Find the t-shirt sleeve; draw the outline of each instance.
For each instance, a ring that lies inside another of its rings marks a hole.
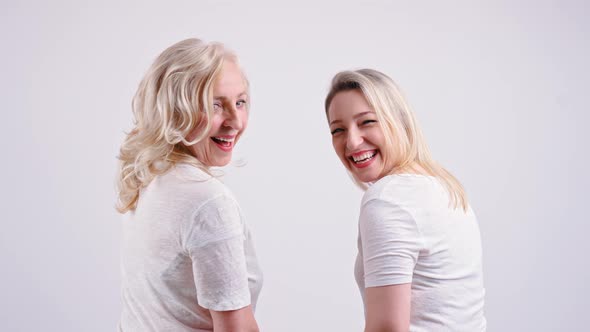
[[[210,200],[197,210],[193,216],[192,225],[185,242],[186,248],[191,259],[198,304],[207,309],[218,311],[226,311],[240,309],[250,304],[251,300],[249,288],[244,245],[244,228],[238,206],[233,198],[223,195]]]
[[[388,201],[379,199],[373,199],[364,203],[361,208],[360,221],[360,234],[362,246],[365,287],[373,287],[402,284],[412,282],[413,271],[417,261],[422,244],[422,240],[416,223],[411,214],[402,208]]]

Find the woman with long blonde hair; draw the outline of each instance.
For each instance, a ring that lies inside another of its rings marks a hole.
[[[331,133],[335,152],[354,180],[365,192],[361,204],[359,223],[358,255],[355,267],[355,275],[365,307],[365,331],[485,331],[486,322],[483,312],[484,296],[481,243],[477,220],[469,205],[463,188],[457,179],[433,160],[414,116],[396,84],[386,74],[370,69],[340,72],[334,77],[325,102],[325,110]]]
[[[117,183],[119,192],[117,210],[126,215],[123,228],[122,259],[122,295],[123,307],[119,328],[123,331],[259,331],[253,313],[262,284],[262,275],[258,265],[249,230],[233,195],[211,172],[211,167],[227,165],[231,161],[232,151],[247,126],[250,99],[248,82],[234,54],[218,43],[207,43],[197,39],[187,39],[170,46],[157,57],[141,82],[132,103],[134,124],[120,148],[120,168]]]

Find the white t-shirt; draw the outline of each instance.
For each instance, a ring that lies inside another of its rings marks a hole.
[[[119,325],[120,331],[213,331],[212,319],[209,310],[224,311],[239,309],[251,304],[254,309],[262,284],[262,275],[258,264],[249,230],[242,216],[238,205],[231,193],[221,182],[195,167],[183,164],[156,178],[141,192],[135,212],[129,213],[123,224],[122,261],[122,296],[123,308]]]
[[[359,227],[358,255],[355,267],[355,275],[363,300],[366,287],[373,287],[411,283],[411,308],[410,331],[470,331],[486,331],[486,321],[483,311],[485,293],[483,284],[481,239],[477,220],[471,208],[466,213],[461,209],[449,209],[449,197],[446,190],[434,177],[409,174],[399,174],[384,177],[368,188],[362,200]]]

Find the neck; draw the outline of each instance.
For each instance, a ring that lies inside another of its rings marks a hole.
[[[413,162],[406,165],[399,167],[394,168],[389,174],[411,174],[426,175],[430,175],[424,168],[417,163]]]

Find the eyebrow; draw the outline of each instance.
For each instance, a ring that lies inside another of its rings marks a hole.
[[[360,113],[359,113],[354,116],[353,115],[353,119],[356,119],[363,116],[372,113],[376,113],[373,111],[368,111]],[[328,124],[331,125],[337,123],[342,122],[341,120],[337,119],[332,121]]]
[[[213,99],[221,100],[225,100],[224,101],[229,99],[228,97],[224,96],[214,96]],[[237,98],[241,97],[245,95],[247,96],[247,92],[245,91],[240,93],[235,97]]]

